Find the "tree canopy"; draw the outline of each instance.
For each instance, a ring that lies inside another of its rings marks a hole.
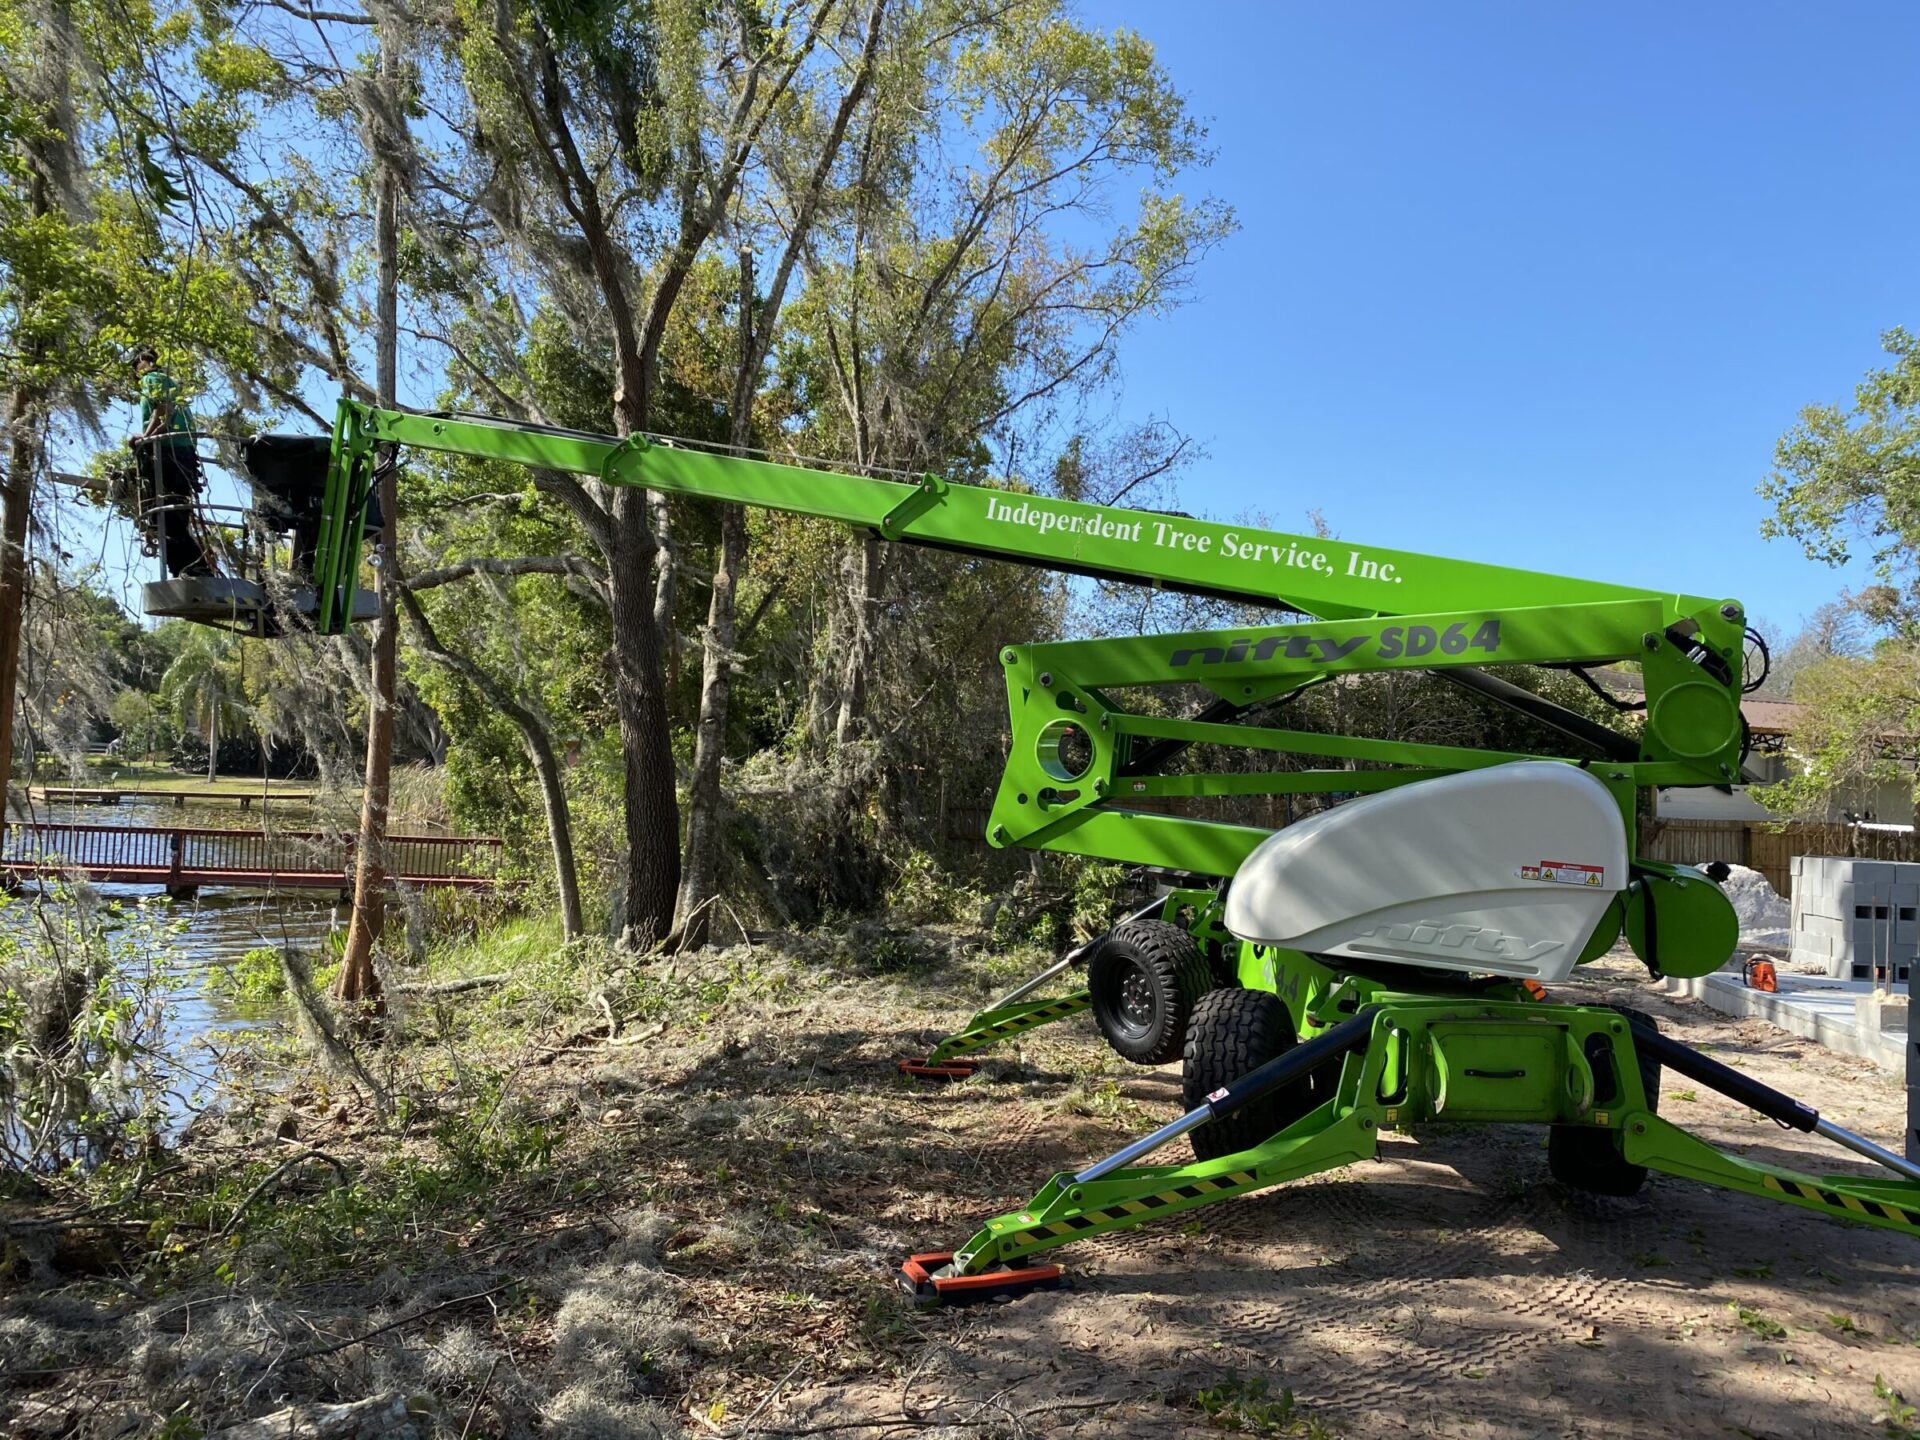
[[[1810,404],[1776,448],[1775,469],[1760,490],[1776,507],[1762,531],[1799,542],[1811,558],[1838,566],[1864,546],[1878,581],[1816,616],[1788,655],[1792,699],[1806,707],[1794,740],[1794,774],[1765,797],[1781,813],[1816,813],[1835,803],[1854,804],[1869,786],[1902,783],[1920,800],[1920,775],[1913,762],[1913,737],[1920,732],[1920,499],[1920,340],[1901,327],[1881,337],[1890,364],[1870,371],[1855,389],[1852,406]]]

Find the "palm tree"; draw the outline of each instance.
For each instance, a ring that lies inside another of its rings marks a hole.
[[[228,728],[249,722],[241,678],[233,663],[237,650],[237,639],[226,632],[197,625],[161,678],[160,697],[181,727],[204,730],[208,748],[208,783],[216,780],[218,744],[223,724]]]

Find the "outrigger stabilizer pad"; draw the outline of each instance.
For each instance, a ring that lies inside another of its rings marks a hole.
[[[950,1250],[912,1255],[901,1267],[902,1282],[919,1306],[959,1305],[1011,1298],[1034,1291],[1059,1289],[1065,1283],[1062,1268],[1057,1265],[1032,1265],[1016,1262],[972,1275],[940,1275],[954,1257]]]
[[[924,1056],[900,1060],[897,1066],[899,1072],[910,1077],[952,1083],[970,1078],[979,1069],[979,1062],[965,1059],[950,1059],[942,1061],[931,1061]]]

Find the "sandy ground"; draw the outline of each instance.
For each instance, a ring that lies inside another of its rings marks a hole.
[[[1381,1160],[1061,1251],[1073,1288],[925,1320],[930,1346],[904,1383],[803,1389],[777,1408],[783,1422],[1025,1415],[1033,1433],[1129,1434],[1217,1433],[1213,1420],[1186,1405],[1198,1391],[1262,1379],[1332,1431],[1351,1436],[1886,1436],[1889,1410],[1875,1383],[1920,1395],[1920,1242],[1656,1175],[1633,1201],[1586,1198],[1550,1181],[1539,1127],[1465,1128],[1384,1142]],[[1904,1116],[1904,1090],[1885,1073],[1768,1028],[1653,994],[1625,963],[1608,962],[1564,995],[1638,1005],[1672,1030],[1850,1127],[1894,1144]],[[1684,1081],[1666,1086],[1662,1111],[1715,1143],[1820,1173],[1859,1169],[1818,1140],[1784,1131]],[[1127,1077],[1120,1088],[1158,1119],[1178,1112],[1177,1069]],[[936,1117],[1017,1080],[1011,1070],[985,1079],[971,1097],[930,1097]]]
[[[1543,1129],[1462,1127],[1385,1140],[1381,1160],[1057,1251],[1072,1288],[964,1310],[915,1311],[893,1279],[907,1252],[957,1245],[983,1218],[1018,1206],[1054,1171],[1085,1163],[1178,1112],[1178,1070],[1139,1071],[1110,1056],[1084,1018],[1038,1032],[961,1085],[927,1088],[892,1069],[996,987],[970,943],[926,974],[864,976],[776,946],[676,962],[691,999],[648,1025],[546,1047],[515,1071],[512,1102],[561,1128],[554,1157],[475,1205],[411,1217],[403,1242],[350,1273],[308,1278],[252,1239],[235,1251],[233,1278],[190,1292],[130,1298],[126,1286],[53,1279],[0,1296],[0,1434],[29,1436],[214,1435],[252,1417],[391,1394],[419,1401],[411,1435],[565,1437],[990,1435],[1175,1436],[1223,1433],[1474,1437],[1905,1436],[1875,1386],[1920,1398],[1920,1241],[1657,1176],[1630,1202],[1585,1198],[1549,1180]],[[1903,1123],[1904,1081],[1774,1030],[1654,993],[1636,965],[1606,961],[1560,995],[1638,1005],[1672,1031],[1889,1145]],[[1717,1143],[1818,1171],[1853,1169],[1846,1157],[1679,1082],[1666,1086],[1662,1111]],[[330,1105],[299,1116],[301,1141],[344,1154],[377,1144],[366,1116]],[[223,1131],[210,1165],[281,1150],[271,1113]],[[284,1203],[325,1198],[323,1167],[290,1174]]]

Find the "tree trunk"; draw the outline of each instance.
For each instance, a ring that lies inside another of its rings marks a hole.
[[[561,771],[547,727],[533,711],[468,658],[446,650],[412,591],[402,589],[400,599],[413,622],[427,655],[467,681],[518,728],[540,785],[552,850],[563,928],[563,938],[570,941],[584,934],[583,910],[580,896],[570,814]]]
[[[397,466],[390,453],[380,471],[378,494],[382,525],[375,551],[378,606],[373,645],[363,800],[357,847],[353,910],[336,992],[341,1001],[380,1003],[380,986],[372,955],[384,929],[386,877],[384,869],[395,722],[398,617]],[[391,165],[374,155],[379,174],[375,216],[376,282],[376,403],[389,409],[397,403],[397,231],[398,179]],[[382,37],[379,67],[388,85],[396,83],[400,63],[391,37]]]
[[[0,821],[9,811],[20,648],[27,577],[26,550],[34,478],[43,457],[38,413],[44,397],[29,383],[15,387],[8,404],[8,464],[4,481],[0,483],[0,768]],[[38,164],[28,164],[28,212],[37,220],[53,213],[47,177]],[[27,359],[39,361],[43,347],[36,341]]]
[[[8,405],[9,430],[8,463],[4,484],[0,484],[0,767],[0,819],[8,815],[20,646],[26,582],[26,542],[34,476],[41,459],[36,412],[39,400],[29,386],[15,388]]]
[[[720,851],[721,768],[728,726],[736,621],[737,586],[749,542],[744,512],[738,506],[727,506],[722,514],[719,559],[714,572],[706,633],[693,775],[688,794],[688,817],[678,919],[684,947],[706,943],[710,911],[700,907],[717,892]]]
[[[722,506],[719,555],[712,579],[708,620],[704,637],[702,678],[692,779],[689,786],[685,854],[676,921],[684,948],[704,945],[710,930],[710,907],[705,903],[717,893],[720,852],[720,780],[730,708],[730,684],[736,634],[737,586],[748,546],[745,518],[740,506]],[[752,250],[742,249],[739,260],[739,366],[735,379],[730,435],[736,453],[744,453],[751,440],[751,407],[758,365],[753,308],[755,293]]]
[[[627,871],[623,893],[622,944],[632,948],[649,948],[669,934],[678,889],[680,844],[677,788],[672,756],[658,632],[654,623],[655,593],[651,563],[655,547],[646,492],[630,488],[612,496],[613,544],[608,576],[617,707],[624,762]]]
[[[703,671],[693,776],[689,790],[685,869],[678,905],[683,945],[703,944],[711,923],[703,903],[717,892],[720,846],[721,771],[730,709],[730,686],[737,630],[737,585],[745,563],[748,539],[745,518],[738,505],[723,510],[720,551],[713,580],[703,656]],[[760,314],[757,318],[753,251],[743,246],[739,259],[739,357],[730,412],[730,440],[736,452],[744,454],[751,443],[753,403],[789,280],[815,216],[854,112],[866,92],[874,67],[887,0],[873,0],[860,67],[842,100],[818,156]]]
[[[213,786],[217,778],[217,754],[219,739],[219,700],[217,695],[209,706],[207,739],[209,752],[207,778],[209,788]]]
[[[839,709],[835,729],[836,742],[843,746],[854,740],[864,718],[868,675],[873,664],[882,578],[881,542],[873,539],[862,540],[855,562],[855,576],[849,599],[851,627],[842,674]]]

